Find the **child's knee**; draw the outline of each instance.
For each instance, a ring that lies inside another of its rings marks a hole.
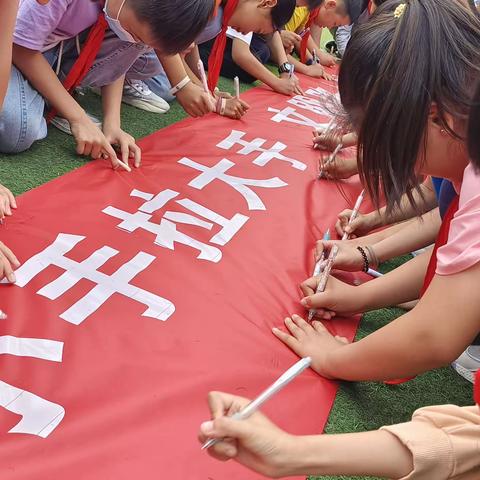
[[[15,67],[13,67],[7,93],[0,116],[0,153],[20,153],[30,148],[35,141],[45,138],[47,131],[46,122],[43,115],[44,109],[44,100],[25,80],[21,74]]]
[[[19,115],[14,112],[5,112],[4,110],[0,116],[0,152],[9,154],[20,153],[29,149],[33,143],[46,137],[47,131],[46,122],[42,114],[33,114],[26,111]]]

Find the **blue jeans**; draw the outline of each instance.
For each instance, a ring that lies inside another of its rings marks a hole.
[[[18,153],[29,149],[33,143],[46,137],[47,133],[47,127],[44,117],[45,101],[39,92],[34,89],[23,75],[16,67],[12,66],[8,88],[0,118],[0,153]],[[161,65],[151,48],[142,44],[137,44],[121,41],[112,31],[108,31],[93,65],[81,83],[81,87],[101,87],[112,83],[124,74],[130,79],[142,80],[151,78],[161,72]],[[62,80],[71,68],[78,56],[75,39],[71,39],[64,42],[64,46],[59,76]],[[58,61],[60,46],[43,53],[50,65],[55,66]],[[80,36],[81,42],[86,38],[88,31],[84,31]]]
[[[170,83],[162,66],[160,64],[160,72],[156,75],[144,81],[153,93],[154,93],[168,102],[171,102],[175,100],[175,96],[171,95],[170,91],[172,87]],[[156,56],[154,52],[146,54],[149,59],[152,55]]]

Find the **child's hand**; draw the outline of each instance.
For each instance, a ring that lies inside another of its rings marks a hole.
[[[262,414],[257,412],[247,419],[240,421],[233,420],[229,417],[241,410],[249,403],[248,399],[219,392],[211,392],[208,397],[208,402],[212,420],[205,422],[200,426],[199,441],[203,444],[206,440],[213,438],[223,440],[207,450],[212,457],[222,461],[234,459],[245,466],[269,477],[277,478],[293,474],[297,441],[294,437],[281,430]]]
[[[379,227],[381,223],[378,218],[378,215],[375,211],[368,214],[363,214],[359,212],[358,215],[352,223],[348,225],[352,212],[350,209],[346,209],[338,215],[338,220],[335,226],[335,228],[339,236],[342,237],[345,232],[350,235],[354,234],[354,237],[360,237],[366,235],[372,230]]]
[[[214,103],[211,94],[207,93],[200,87],[192,82],[191,82],[177,93],[176,97],[178,101],[187,114],[193,117],[200,117],[214,111]]]
[[[313,144],[315,148],[322,150],[333,151],[342,141],[342,136],[333,134],[325,134],[325,131],[322,129],[316,129],[312,131],[313,135]]]
[[[92,121],[87,115],[85,115],[77,120],[70,120],[70,125],[72,134],[76,142],[77,146],[76,150],[79,155],[89,156],[93,159],[97,159],[102,156],[110,159],[113,168],[115,169],[121,166],[124,168],[119,161],[115,152],[111,145],[103,133]]]
[[[301,42],[301,36],[293,32],[285,30],[280,30],[280,34],[282,41],[284,47],[287,52],[291,52],[294,48],[297,43]]]
[[[287,73],[278,78],[274,86],[274,90],[279,93],[289,96],[292,96],[296,94],[303,95],[303,91],[300,89],[299,82],[298,78],[294,76],[290,78]]]
[[[5,215],[10,216],[12,215],[12,208],[15,209],[17,208],[16,200],[11,191],[2,185],[0,185],[0,220],[4,219]]]
[[[357,174],[358,172],[358,167],[356,158],[341,158],[337,156],[334,161],[327,165],[321,165],[321,168],[326,178],[331,179],[347,179]]]
[[[322,51],[320,51],[318,55],[321,64],[328,67],[332,67],[336,65],[337,63],[337,59],[332,55]]]
[[[314,78],[322,78],[324,75],[324,68],[319,64],[314,64],[316,63],[309,65],[306,67],[307,71],[307,75]]]
[[[4,244],[0,241],[0,281],[6,277],[10,283],[16,283],[16,278],[13,270],[20,266],[20,263],[16,257],[10,249]]]
[[[236,119],[240,119],[244,115],[245,115],[250,107],[247,103],[240,99],[235,98],[226,99],[226,104],[225,111],[224,115],[230,118]]]
[[[314,308],[317,312],[317,317],[321,319],[329,320],[338,314],[345,315],[350,315],[361,312],[365,301],[361,295],[362,290],[358,287],[350,285],[330,275],[324,292],[316,293],[317,287],[320,281],[321,276],[316,277],[312,277],[303,282],[300,286],[304,296],[300,303],[307,310]]]
[[[321,375],[327,378],[332,378],[328,376],[329,357],[332,353],[340,348],[344,348],[349,342],[346,338],[332,335],[320,321],[314,321],[310,324],[296,314],[290,318],[286,318],[284,322],[287,329],[288,333],[276,328],[272,330],[275,336],[290,348],[301,358],[307,357],[311,357],[312,361],[312,369]]]
[[[325,253],[325,258],[327,258],[333,246],[337,244],[339,248],[338,252],[335,258],[334,268],[340,270],[354,272],[362,271],[364,264],[363,257],[357,247],[359,245],[359,241],[354,240],[338,241],[328,241],[320,240],[316,242],[315,259],[317,261],[322,258],[322,253]]]
[[[134,137],[127,133],[117,126],[109,126],[108,124],[104,124],[103,128],[106,139],[112,145],[116,145],[120,150],[122,162],[126,165],[129,165],[129,159],[133,158],[135,167],[138,168],[141,163],[141,150],[136,143]]]

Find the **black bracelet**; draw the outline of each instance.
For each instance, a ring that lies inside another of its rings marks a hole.
[[[365,251],[361,246],[357,246],[357,249],[361,254],[363,258],[364,263],[363,268],[363,272],[367,273],[370,267],[368,257]]]

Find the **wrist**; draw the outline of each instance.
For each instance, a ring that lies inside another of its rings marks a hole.
[[[74,111],[70,112],[64,116],[69,123],[76,123],[83,122],[87,120],[90,120],[85,110],[78,105],[78,107]]]
[[[112,129],[113,128],[121,128],[121,120],[119,115],[108,115],[108,114],[103,117],[102,126],[103,124],[103,129],[108,128]]]
[[[366,218],[369,226],[370,226],[370,230],[373,230],[378,228],[382,226],[384,226],[384,218],[377,209],[365,215]]]

